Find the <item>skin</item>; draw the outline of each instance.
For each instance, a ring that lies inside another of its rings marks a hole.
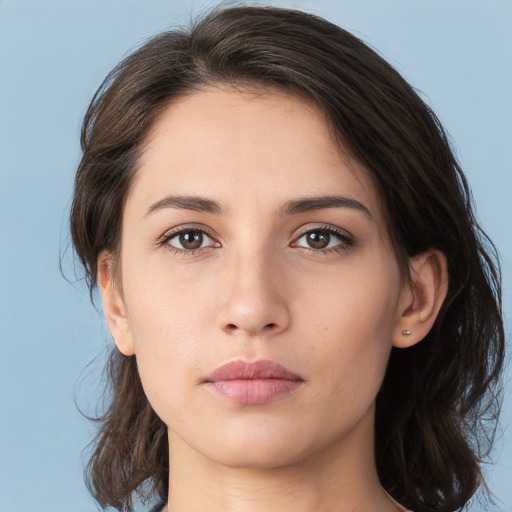
[[[443,256],[432,250],[411,260],[412,288],[401,275],[389,239],[376,190],[366,170],[342,153],[333,142],[321,113],[303,100],[273,92],[241,92],[218,87],[189,95],[168,107],[151,131],[124,209],[119,281],[113,279],[110,254],[100,255],[99,282],[109,327],[121,353],[136,356],[142,382],[151,405],[168,427],[170,447],[170,511],[340,511],[390,511],[400,509],[380,487],[373,454],[374,404],[393,344],[404,348],[421,340],[430,329],[446,292],[446,264]],[[303,382],[296,390],[262,405],[238,404],[206,387],[203,379],[222,364],[238,359],[249,361],[270,358],[301,377]],[[347,204],[290,213],[290,200],[338,195],[350,200]],[[221,211],[196,211],[165,199],[178,196],[214,200]],[[175,229],[192,229],[206,233],[198,250],[186,248]],[[327,248],[310,247],[320,236],[330,240]]]

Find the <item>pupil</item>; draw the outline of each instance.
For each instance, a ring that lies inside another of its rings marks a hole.
[[[312,248],[319,249],[325,248],[329,244],[330,240],[330,233],[323,231],[316,231],[307,234],[307,242]]]
[[[198,231],[188,231],[180,234],[179,236],[179,240],[182,246],[186,249],[195,249],[200,248],[203,242],[203,236],[202,232]]]

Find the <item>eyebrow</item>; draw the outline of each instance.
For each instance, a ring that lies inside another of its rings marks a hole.
[[[171,208],[191,210],[218,215],[222,215],[222,209],[218,203],[212,200],[195,196],[176,196],[170,195],[156,202],[149,207],[146,212],[145,216],[162,209]]]
[[[297,214],[309,211],[333,208],[350,208],[364,213],[369,219],[374,220],[368,208],[358,201],[351,198],[340,196],[320,196],[318,197],[312,197],[289,201],[284,206],[279,212],[280,215],[290,215]]]
[[[340,196],[318,196],[288,201],[283,207],[278,210],[278,215],[293,215],[315,210],[334,208],[350,208],[364,213],[369,219],[374,220],[368,208],[358,201],[351,198]],[[197,196],[179,196],[169,195],[151,205],[147,210],[145,216],[157,211],[168,208],[191,210],[206,213],[217,215],[222,215],[223,211],[220,205],[215,201]]]

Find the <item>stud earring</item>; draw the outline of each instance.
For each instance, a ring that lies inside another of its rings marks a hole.
[[[403,330],[402,333],[403,336],[409,336],[411,334],[410,330]]]

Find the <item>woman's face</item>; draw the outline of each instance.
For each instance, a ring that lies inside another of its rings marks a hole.
[[[379,389],[404,305],[402,280],[388,238],[376,191],[366,172],[357,163],[341,155],[330,136],[323,115],[302,100],[277,93],[245,93],[213,88],[184,97],[167,109],[152,130],[124,209],[121,256],[121,290],[116,341],[123,354],[135,353],[144,389],[155,411],[169,427],[171,443],[228,466],[273,467],[293,463],[335,448],[346,451],[355,441],[368,444],[372,441],[374,402]]]

